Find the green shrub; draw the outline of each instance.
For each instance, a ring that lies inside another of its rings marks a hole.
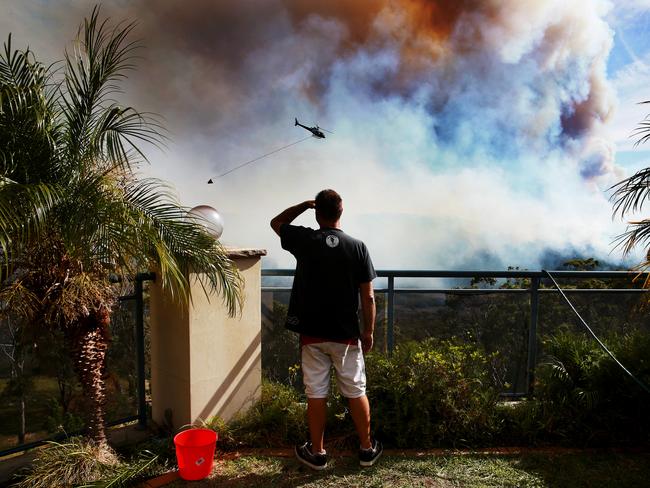
[[[262,385],[261,399],[247,411],[238,415],[228,423],[224,422],[221,418],[215,417],[206,422],[206,426],[218,432],[219,436],[219,448],[224,449],[230,449],[240,446],[273,447],[290,444],[294,444],[303,440],[307,432],[306,417],[306,404],[301,401],[300,395],[294,388],[272,382],[264,381]]]
[[[473,445],[489,442],[499,430],[499,418],[496,407],[499,389],[490,368],[495,355],[488,356],[476,345],[429,339],[422,342],[410,342],[399,345],[390,357],[374,353],[367,356],[366,362],[373,423],[377,435],[387,443],[402,447],[428,447],[440,445]]]
[[[390,356],[375,352],[365,356],[373,431],[386,445],[400,447],[466,446],[560,444],[577,446],[634,445],[648,444],[650,428],[650,417],[647,412],[650,396],[623,372],[587,335],[565,331],[543,340],[545,356],[537,369],[533,395],[528,399],[515,402],[499,402],[499,394],[503,386],[498,373],[500,357],[483,352],[479,345],[432,339],[400,344]],[[308,432],[306,421],[306,404],[303,395],[292,387],[267,382],[263,384],[261,400],[248,411],[239,415],[227,424],[217,417],[208,424],[220,434],[219,447],[227,449],[242,446],[274,447],[291,445],[304,440]],[[650,333],[636,332],[632,334],[609,336],[606,341],[617,357],[646,384],[650,383]],[[345,400],[338,393],[333,379],[328,409],[327,443],[353,448],[357,441]]]
[[[83,418],[71,412],[64,412],[62,407],[57,398],[49,397],[47,401],[47,406],[49,413],[45,419],[44,426],[48,433],[71,433],[80,432],[84,427],[85,423]]]
[[[534,436],[549,441],[585,445],[606,445],[647,443],[650,424],[647,413],[650,400],[650,395],[637,384],[603,351],[593,339],[584,333],[563,331],[542,341],[547,355],[537,368],[534,395],[535,404],[528,415],[539,430]],[[645,384],[650,383],[650,335],[642,330],[626,334],[611,334],[603,339],[614,355]]]
[[[368,381],[368,395],[371,402],[372,423],[375,434],[387,444],[402,447],[429,447],[439,445],[476,445],[488,443],[498,434],[502,419],[497,409],[499,386],[493,373],[496,355],[486,355],[478,346],[430,339],[425,341],[405,343],[396,348],[392,356],[373,353],[366,357]],[[301,393],[290,387],[266,381],[263,385],[261,400],[249,410],[226,424],[221,418],[213,418],[206,425],[219,433],[219,447],[224,450],[242,446],[259,446],[266,447],[290,445],[303,441],[308,434],[306,422],[306,404]],[[345,400],[337,391],[336,382],[333,377],[328,405],[327,442],[349,447],[356,446],[358,442]]]

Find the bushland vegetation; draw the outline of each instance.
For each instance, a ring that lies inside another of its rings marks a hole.
[[[635,445],[648,443],[647,421],[642,412],[649,396],[616,365],[586,332],[560,296],[543,279],[540,297],[534,382],[530,385],[527,366],[530,314],[528,294],[425,294],[397,295],[395,307],[395,349],[390,355],[386,348],[383,297],[378,297],[377,339],[375,351],[367,357],[370,397],[373,407],[373,419],[377,433],[390,445],[405,447],[560,444],[578,446]],[[625,366],[644,382],[649,383],[650,326],[647,320],[647,299],[641,293],[625,294],[576,293],[570,295],[579,312]],[[305,402],[302,396],[297,339],[283,327],[286,310],[287,294],[278,296],[265,320],[263,330],[263,367],[266,378],[296,389],[296,402]],[[624,279],[563,279],[560,286],[569,289],[640,288],[643,282]],[[528,279],[490,280],[475,279],[463,286],[477,289],[500,288],[506,291],[529,288]],[[333,391],[332,410],[336,412],[330,430],[335,439],[346,432],[343,421],[347,422],[348,433],[353,433],[344,404]],[[577,258],[565,262],[563,268],[570,270],[596,270],[600,265],[594,258]],[[514,401],[502,393],[529,393]],[[236,425],[239,430],[246,421],[240,418]]]

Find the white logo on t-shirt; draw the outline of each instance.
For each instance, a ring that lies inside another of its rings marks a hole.
[[[331,248],[338,246],[339,242],[339,238],[335,235],[328,235],[325,240],[327,245]]]

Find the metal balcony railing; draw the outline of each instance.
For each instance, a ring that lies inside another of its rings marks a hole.
[[[534,380],[534,373],[537,362],[538,338],[538,324],[540,307],[539,298],[541,294],[558,294],[557,289],[550,287],[550,281],[542,271],[513,270],[497,271],[486,271],[470,270],[462,271],[440,270],[377,270],[378,281],[385,281],[386,285],[375,288],[375,293],[385,295],[385,311],[384,324],[386,328],[386,348],[389,353],[395,348],[395,296],[402,294],[445,294],[449,295],[526,294],[529,298],[527,357],[527,379],[525,391],[504,393],[504,396],[524,396],[530,393]],[[646,293],[650,290],[641,288],[638,282],[642,283],[647,273],[641,273],[641,277],[633,285],[633,279],[638,276],[639,272],[617,271],[562,271],[550,271],[555,278],[584,280],[597,279],[624,279],[629,288],[564,288],[565,293],[570,296],[578,294],[633,294]],[[406,287],[396,287],[396,279],[409,279],[410,284],[419,279],[433,279],[454,279],[477,280],[488,279],[505,280],[515,280],[521,287],[498,287],[499,283],[492,287],[433,287],[416,286]],[[294,269],[262,269],[263,281],[273,277],[293,277]],[[290,292],[291,286],[262,286],[262,292]]]
[[[146,383],[145,367],[145,298],[143,290],[144,282],[155,280],[155,274],[151,272],[137,274],[133,280],[133,293],[119,297],[120,306],[132,303],[134,307],[134,339],[136,356],[135,360],[137,384],[137,411],[131,415],[113,420],[106,423],[108,427],[132,422],[137,420],[140,428],[147,428],[147,407],[145,387]],[[78,435],[82,432],[68,432],[46,437],[32,442],[28,442],[12,447],[0,450],[0,457],[2,457],[37,447],[51,441],[60,441],[72,435]],[[111,280],[116,282],[117,278]]]

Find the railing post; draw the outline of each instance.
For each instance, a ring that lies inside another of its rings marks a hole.
[[[383,348],[382,352],[387,355],[388,351],[388,293],[386,292],[383,296],[383,305],[382,332]]]
[[[394,276],[390,275],[392,276],[388,276],[387,304],[387,335],[388,349],[389,353],[392,353],[394,346],[394,299],[395,295],[394,282]]]
[[[535,379],[535,374],[537,347],[537,331],[538,319],[539,297],[539,291],[540,277],[531,277],[530,298],[530,316],[529,329],[528,352],[528,380],[526,393],[531,394],[533,390],[533,386]]]
[[[135,283],[135,291],[134,289],[136,308],[136,337],[137,359],[137,380],[138,402],[138,424],[140,428],[145,428],[147,424],[147,415],[145,391],[145,342],[144,319],[143,292],[143,280],[141,276],[136,276]]]

